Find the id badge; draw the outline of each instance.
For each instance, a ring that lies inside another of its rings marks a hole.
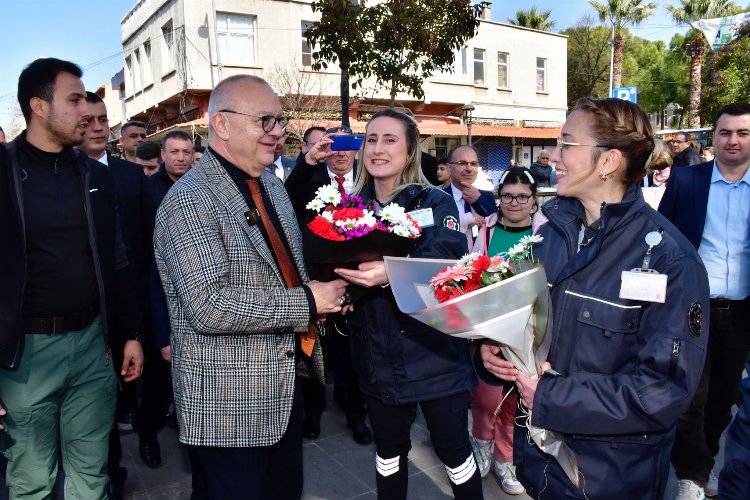
[[[433,212],[432,208],[427,208],[423,209],[418,209],[407,213],[421,228],[432,226],[434,225],[434,219]]]
[[[634,269],[630,271],[622,271],[621,278],[621,285],[619,297],[623,299],[627,299],[650,302],[664,303],[666,294],[667,284],[667,275],[659,273],[652,269]]]

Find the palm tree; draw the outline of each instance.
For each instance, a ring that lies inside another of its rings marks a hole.
[[[617,88],[621,86],[621,75],[623,51],[623,41],[622,30],[629,25],[638,25],[651,15],[651,11],[657,7],[657,3],[640,0],[608,0],[606,4],[593,0],[589,0],[590,4],[598,14],[600,21],[611,26],[613,31],[612,88]]]
[[[693,29],[689,35],[685,46],[691,59],[689,97],[687,110],[689,127],[694,128],[700,127],[700,115],[701,71],[703,60],[708,44],[700,30]],[[680,0],[681,6],[666,5],[666,7],[675,22],[679,24],[686,24],[700,20],[721,17],[741,12],[742,8],[733,2],[726,0]]]
[[[550,10],[542,11],[538,11],[537,7],[533,6],[528,10],[516,10],[516,18],[507,18],[508,22],[514,25],[545,31],[549,31],[554,27],[555,21],[549,19],[551,12]]]

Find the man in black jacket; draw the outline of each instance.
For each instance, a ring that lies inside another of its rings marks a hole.
[[[672,169],[676,168],[700,164],[702,161],[699,154],[692,146],[685,132],[679,131],[674,135],[673,139],[668,142],[673,155],[673,162]]]
[[[123,363],[115,368],[126,382],[140,377],[143,362],[140,314],[133,296],[134,285],[118,220],[114,182],[108,170],[71,147],[81,143],[88,119],[80,68],[69,62],[53,59],[39,59],[24,69],[19,79],[18,98],[28,129],[9,145],[5,164],[0,166],[0,218],[3,222],[0,251],[0,308],[0,394],[5,431],[0,448],[8,460],[7,476],[12,498],[53,492],[60,445],[65,473],[65,493],[70,498],[104,498],[108,482],[107,471],[108,438],[114,419],[116,381],[109,348],[115,332],[125,337]]]

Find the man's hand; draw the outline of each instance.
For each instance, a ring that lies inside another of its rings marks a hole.
[[[339,268],[333,270],[347,281],[351,283],[361,285],[369,288],[378,285],[383,285],[389,282],[385,269],[383,260],[366,262],[359,264],[358,270]]]
[[[464,200],[471,204],[475,203],[479,198],[481,194],[479,190],[475,186],[465,184],[461,184],[461,189],[463,196]]]
[[[347,283],[343,279],[339,279],[329,282],[309,281],[307,285],[312,293],[314,298],[318,315],[323,314],[340,312],[343,303],[342,298],[344,295]]]
[[[7,413],[4,407],[1,403],[0,405],[0,417],[5,416]],[[4,430],[4,425],[2,421],[0,421],[0,431]]]
[[[520,395],[521,401],[529,410],[533,410],[534,397],[539,382],[539,378],[532,379],[524,375],[519,373],[517,378],[516,385]],[[540,374],[547,370],[551,369],[551,364],[545,361],[540,368]]]
[[[130,382],[139,378],[142,373],[144,358],[141,342],[136,340],[128,340],[125,344],[123,351],[123,362],[120,373],[125,382]]]
[[[500,347],[493,341],[485,341],[480,347],[480,354],[485,368],[491,373],[503,380],[512,382],[516,382],[520,373],[512,363],[502,358],[500,352]]]
[[[331,138],[334,134],[328,134],[323,136],[320,140],[311,147],[305,155],[305,160],[307,164],[313,166],[336,153],[335,151],[331,151],[330,146],[333,142]]]
[[[171,346],[167,345],[169,346],[162,347],[160,350],[161,355],[163,359],[167,362],[171,363]]]

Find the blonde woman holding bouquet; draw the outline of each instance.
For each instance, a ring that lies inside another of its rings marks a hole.
[[[479,499],[483,497],[481,481],[466,430],[468,426],[467,404],[469,391],[477,382],[471,365],[467,341],[442,334],[400,312],[390,289],[382,260],[360,264],[358,270],[336,269],[338,274],[351,283],[368,287],[367,294],[345,310],[350,332],[352,357],[366,401],[376,446],[376,479],[379,499],[406,499],[408,478],[407,457],[410,447],[411,408],[416,404],[420,404],[437,455],[444,463],[454,495],[457,499]],[[457,259],[467,253],[466,238],[459,230],[458,213],[454,200],[445,192],[430,185],[420,171],[419,134],[416,123],[405,114],[389,109],[376,113],[368,124],[357,178],[355,188],[364,201],[374,200],[379,208],[394,202],[414,215],[422,227],[422,232],[410,257]]]
[[[472,428],[470,438],[477,463],[483,477],[492,469],[497,476],[502,488],[506,493],[513,495],[524,493],[524,488],[516,477],[512,459],[517,396],[515,390],[509,392],[503,390],[503,386],[492,386],[480,380],[478,385],[471,393]],[[510,248],[520,242],[521,238],[532,235],[532,213],[536,205],[536,182],[529,169],[522,167],[510,167],[501,177],[498,190],[500,205],[497,213],[488,216],[480,231],[472,251],[490,257],[506,252]]]
[[[500,379],[515,383],[532,426],[559,433],[577,461],[577,475],[569,477],[556,459],[540,450],[530,439],[528,430],[517,429],[514,438],[514,459],[518,477],[531,498],[605,498],[658,499],[664,497],[677,421],[690,404],[704,364],[708,332],[709,288],[705,269],[694,247],[671,223],[645,203],[639,186],[653,160],[660,156],[647,115],[636,105],[620,99],[581,100],[570,114],[552,156],[558,175],[558,195],[541,208],[548,221],[538,232],[544,239],[534,247],[534,255],[544,263],[553,313],[549,353],[540,378],[527,378],[498,355],[498,347],[486,341],[480,348],[483,367]]]

